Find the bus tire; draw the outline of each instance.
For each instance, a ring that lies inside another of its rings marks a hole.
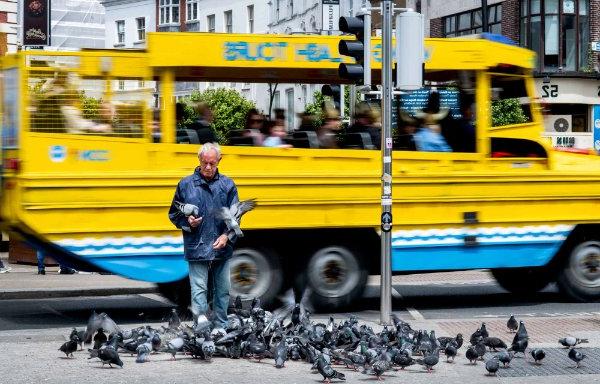
[[[191,289],[189,280],[188,276],[182,279],[177,281],[166,283],[157,283],[159,293],[166,298],[178,306],[179,309],[185,311],[191,304]]]
[[[535,293],[543,289],[550,283],[551,279],[547,270],[541,267],[533,267],[529,268],[510,268],[494,269],[491,271],[497,283],[506,290],[512,293],[524,295]]]
[[[315,309],[328,311],[346,308],[356,300],[361,298],[365,288],[368,276],[368,272],[363,265],[359,252],[355,249],[344,246],[329,245],[317,250],[310,258],[306,270],[306,278],[307,284],[310,289],[310,300]]]
[[[277,295],[281,292],[283,284],[283,272],[277,255],[269,249],[256,247],[243,247],[234,250],[233,256],[230,262],[230,278],[231,284],[230,295],[233,300],[239,295],[243,301],[250,301],[256,297],[260,299],[262,308],[268,308],[274,306]]]
[[[600,301],[600,240],[594,239],[580,242],[573,247],[568,254],[560,271],[557,282],[561,292],[565,294],[570,298],[579,302],[595,302]]]

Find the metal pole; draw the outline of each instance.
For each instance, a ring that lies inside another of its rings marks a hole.
[[[382,207],[381,222],[381,283],[380,292],[381,296],[380,319],[381,324],[390,324],[391,316],[391,243],[392,211],[392,189],[391,162],[392,146],[391,129],[392,107],[392,52],[392,26],[393,4],[392,0],[383,0],[381,4],[382,8],[382,52],[383,56],[382,69],[382,140],[381,144],[382,164],[382,176],[381,203]]]
[[[349,122],[351,126],[354,122],[354,120],[356,101],[356,85],[352,84],[349,87]]]
[[[481,1],[482,5],[482,32],[488,32],[488,13],[487,0],[483,0]]]
[[[340,85],[340,116],[343,118],[341,119],[345,118],[345,85],[341,84]]]

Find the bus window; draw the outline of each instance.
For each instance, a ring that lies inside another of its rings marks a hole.
[[[97,135],[128,138],[144,138],[144,117],[146,112],[151,104],[152,92],[145,88],[142,80],[120,79],[112,80],[90,79],[80,77],[73,72],[60,68],[48,71],[38,71],[30,73],[28,87],[30,102],[30,128],[32,132],[77,134],[82,135]]]
[[[508,125],[526,123],[531,121],[531,110],[525,84],[525,78],[521,76],[494,74],[491,79],[492,95],[492,126],[496,127]]]

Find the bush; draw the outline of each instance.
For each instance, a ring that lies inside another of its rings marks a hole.
[[[492,127],[514,124],[526,123],[529,120],[525,114],[518,98],[508,98],[510,99],[497,100],[492,102]]]

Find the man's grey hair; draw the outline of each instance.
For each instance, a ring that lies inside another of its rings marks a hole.
[[[204,153],[205,154],[212,150],[216,151],[217,157],[219,160],[221,157],[221,151],[220,146],[216,143],[208,142],[203,144],[199,150],[198,155],[200,159]]]

